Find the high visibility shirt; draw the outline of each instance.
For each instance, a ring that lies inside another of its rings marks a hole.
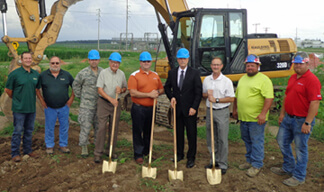
[[[261,112],[263,108],[265,99],[274,98],[273,87],[271,80],[265,75],[259,72],[255,75],[251,77],[247,75],[242,76],[238,84],[236,91],[237,104],[237,108],[238,116],[239,120],[249,122],[256,122],[258,121],[257,117]],[[266,116],[266,120],[268,119],[269,111]]]
[[[160,78],[156,72],[149,71],[148,73],[147,73],[140,68],[140,69],[132,73],[129,78],[128,83],[128,88],[129,90],[134,89],[140,92],[148,93],[154,90],[163,89],[163,86],[161,81]],[[145,106],[153,106],[153,103],[154,99],[152,98],[147,97],[143,98],[131,97],[133,103],[134,103]]]
[[[286,93],[285,102],[285,110],[289,115],[293,115],[302,117],[306,117],[308,113],[309,106],[311,101],[317,100],[321,100],[322,99],[321,92],[321,85],[319,79],[309,70],[299,78],[297,80],[297,74],[293,74],[288,81],[287,89],[286,90],[285,95]]]

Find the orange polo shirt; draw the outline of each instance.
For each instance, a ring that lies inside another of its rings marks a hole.
[[[148,93],[154,90],[162,89],[163,87],[162,83],[160,79],[160,78],[156,72],[149,71],[149,73],[144,72],[141,68],[140,69],[132,73],[129,78],[128,83],[128,88],[129,90],[134,89],[140,92]],[[147,106],[153,106],[153,103],[154,99],[149,97],[143,98],[131,97],[132,101],[133,102],[140,105]]]

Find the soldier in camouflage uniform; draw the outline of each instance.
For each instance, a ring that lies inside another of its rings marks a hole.
[[[98,127],[97,108],[97,104],[98,94],[96,85],[98,76],[102,69],[102,68],[98,66],[100,60],[100,56],[98,50],[91,50],[88,54],[88,61],[90,65],[79,72],[76,77],[73,83],[73,89],[76,97],[80,99],[80,104],[78,120],[80,124],[79,144],[82,148],[81,152],[81,156],[86,157],[88,156],[88,149],[87,145],[89,144],[88,137],[92,126],[94,129],[94,136],[96,141],[96,134]]]

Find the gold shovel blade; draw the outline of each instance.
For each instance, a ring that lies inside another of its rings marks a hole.
[[[114,161],[109,162],[105,160],[103,162],[102,173],[109,172],[115,173],[116,172],[117,162],[112,162]]]
[[[142,178],[146,178],[145,177],[156,179],[157,174],[157,170],[156,168],[148,167],[143,166],[142,169]]]
[[[179,180],[183,181],[183,171],[169,170],[168,169],[169,181],[175,180]]]
[[[221,182],[221,169],[206,169],[207,179],[209,183],[209,184],[213,185],[220,184]]]

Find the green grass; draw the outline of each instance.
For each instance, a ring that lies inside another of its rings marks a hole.
[[[5,116],[5,115],[1,110],[0,112],[0,116]]]
[[[143,190],[144,190],[143,186],[147,187],[148,188],[152,188],[152,190],[156,192],[159,191],[166,191],[166,189],[165,185],[161,185],[158,181],[155,181],[151,179],[147,178],[141,178],[140,188]]]
[[[125,121],[126,122],[130,125],[132,122],[132,120],[130,112],[128,112],[124,110],[121,111],[120,119],[121,121]]]
[[[229,131],[228,140],[231,141],[236,142],[240,141],[241,136],[240,133],[240,126],[237,124],[230,124],[229,127]],[[202,139],[206,139],[206,127],[204,126],[202,127],[198,127],[197,130],[197,136]]]
[[[69,112],[69,116],[71,119],[72,120],[76,122],[78,122],[78,115],[77,115],[70,113]]]
[[[14,128],[14,127],[12,123],[9,124],[9,125],[3,128],[0,132],[0,136],[7,137],[7,136],[11,136],[13,132]]]
[[[315,126],[313,128],[312,132],[311,137],[319,141],[324,143],[324,134],[323,123],[317,123],[319,124],[315,124]]]

